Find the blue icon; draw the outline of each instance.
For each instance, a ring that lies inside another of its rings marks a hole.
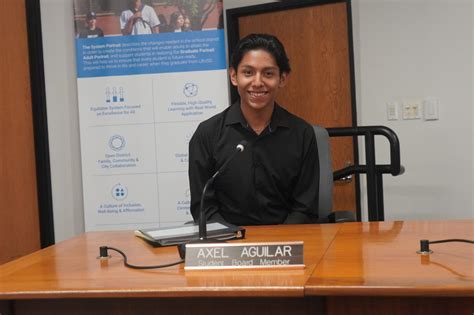
[[[125,96],[124,98],[125,91],[123,87],[117,87],[113,86],[115,87],[106,87],[105,92],[106,103],[112,103],[110,102],[116,103],[120,102],[121,103],[125,101]]]
[[[197,95],[198,93],[198,85],[197,85],[193,83],[186,83],[184,86],[183,90],[183,94],[188,97],[193,97]]]
[[[110,89],[111,88],[107,87],[105,92],[106,98],[106,102],[109,103],[110,103],[111,100],[110,97],[111,96]]]
[[[114,135],[109,139],[109,143],[108,143],[110,148],[115,151],[121,151],[125,146],[125,139],[120,135]]]
[[[116,87],[113,87],[112,90],[112,98],[113,102],[117,102],[117,91]]]
[[[124,91],[123,87],[120,87],[119,90],[119,98],[120,102],[124,102]]]
[[[124,186],[119,183],[120,184],[116,184],[112,189],[111,194],[112,192],[112,197],[116,200],[125,200],[128,195],[128,191],[127,187]]]

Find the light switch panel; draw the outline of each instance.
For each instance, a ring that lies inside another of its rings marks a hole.
[[[434,98],[427,98],[423,100],[423,114],[424,120],[438,120],[439,118],[439,103],[438,99]]]
[[[391,121],[400,119],[399,118],[399,106],[398,102],[392,101],[393,102],[389,102],[386,104],[387,110],[387,120]]]

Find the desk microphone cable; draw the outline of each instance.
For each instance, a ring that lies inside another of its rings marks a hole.
[[[112,247],[104,246],[100,246],[100,253],[98,258],[101,259],[107,259],[111,257],[108,253],[108,250],[112,250],[115,251],[121,255],[122,255],[124,264],[126,267],[134,269],[155,269],[168,267],[180,264],[184,262],[184,260],[180,260],[172,263],[160,265],[139,266],[131,264],[128,263],[126,254],[122,251],[118,249]]]
[[[430,244],[434,244],[452,242],[462,242],[467,243],[474,244],[474,240],[460,239],[449,239],[441,240],[431,241],[424,239],[425,240],[420,240],[420,250],[416,252],[419,254],[429,254],[433,253],[429,246]]]

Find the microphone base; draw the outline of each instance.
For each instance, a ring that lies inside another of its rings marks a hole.
[[[179,255],[181,259],[185,259],[186,253],[186,245],[189,244],[197,244],[216,243],[225,243],[225,241],[224,240],[212,239],[198,239],[200,240],[196,240],[181,244],[178,245],[178,249]]]

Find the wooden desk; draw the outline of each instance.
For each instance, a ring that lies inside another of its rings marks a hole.
[[[179,259],[176,247],[153,248],[129,232],[100,232],[88,233],[24,257],[0,267],[0,300],[4,300],[2,315],[8,314],[7,310],[15,309],[14,315],[29,314],[162,314],[164,308],[167,314],[242,314],[243,310],[248,314],[286,314],[291,310],[291,314],[306,314],[308,306],[303,301],[305,284],[342,225],[273,226],[253,227],[247,228],[247,238],[241,242],[262,241],[304,241],[306,269],[292,270],[185,271],[182,265],[153,270],[137,270],[124,268],[121,256],[112,252],[113,258],[103,265],[97,258],[101,244],[121,249],[128,255],[130,263],[141,265],[153,265],[171,262]]]
[[[452,243],[432,245],[435,254],[424,258],[415,253],[420,239],[464,238],[473,239],[474,221],[433,222],[394,222],[317,225],[249,227],[244,242],[267,241],[305,241],[305,270],[184,271],[182,265],[156,270],[136,270],[124,268],[120,255],[113,253],[113,258],[104,264],[96,259],[99,246],[105,245],[119,248],[126,252],[132,264],[157,264],[175,261],[179,258],[175,247],[165,248],[152,248],[129,232],[102,232],[88,233],[0,266],[0,314],[5,315],[36,314],[40,315],[71,314],[258,314],[420,314],[472,314],[474,310],[474,280],[473,263],[474,255],[472,245]]]
[[[327,296],[326,311],[331,314],[474,314],[474,246],[466,243],[447,243],[430,245],[434,253],[427,256],[416,254],[421,239],[435,240],[457,238],[474,240],[474,220],[461,221],[387,222],[355,223],[343,224],[335,239],[307,283],[305,291],[307,296]]]

